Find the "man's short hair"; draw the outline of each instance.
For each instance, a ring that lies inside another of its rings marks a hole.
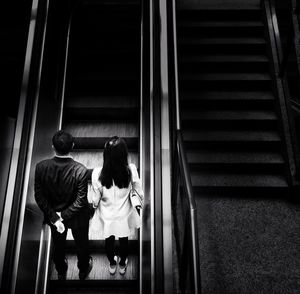
[[[52,143],[57,153],[61,154],[59,155],[64,155],[69,153],[72,149],[73,147],[74,139],[72,135],[68,133],[63,130],[59,130],[53,135],[52,139]]]

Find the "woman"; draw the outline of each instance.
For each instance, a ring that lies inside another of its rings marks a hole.
[[[140,217],[136,210],[132,205],[130,198],[130,191],[132,186],[143,199],[143,193],[136,166],[133,164],[128,164],[128,152],[126,142],[121,138],[114,136],[107,141],[104,147],[103,160],[103,167],[93,169],[92,177],[92,184],[95,192],[93,198],[93,204],[96,209],[96,214],[100,220],[100,229],[101,233],[105,239],[105,248],[109,263],[109,271],[112,275],[116,272],[117,260],[114,249],[115,237],[119,237],[119,270],[120,274],[125,274],[128,260],[128,237],[133,234],[135,229],[140,227]]]

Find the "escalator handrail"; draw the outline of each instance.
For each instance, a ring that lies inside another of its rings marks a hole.
[[[22,85],[22,90],[20,94],[20,98],[14,142],[14,149],[13,153],[6,200],[10,201],[10,205],[6,205],[5,210],[10,212],[9,219],[5,222],[8,229],[14,209],[18,209],[18,213],[13,216],[17,216],[15,228],[9,227],[9,230],[14,234],[10,249],[7,245],[8,232],[1,236],[1,246],[3,254],[9,252],[8,258],[10,258],[10,264],[5,264],[1,262],[4,268],[6,265],[6,270],[10,279],[5,281],[6,285],[2,285],[2,267],[0,271],[1,288],[9,286],[10,288],[8,293],[14,293],[16,287],[18,275],[19,262],[26,205],[28,183],[30,176],[30,166],[31,162],[34,137],[34,131],[36,123],[38,100],[40,91],[41,75],[43,64],[44,49],[46,30],[48,18],[49,0],[44,1],[34,0],[31,6],[31,15],[27,40],[25,59],[23,70]],[[22,183],[18,185],[16,177],[19,170],[21,173]],[[19,190],[20,199],[12,199],[15,195],[15,190]],[[20,158],[20,150],[24,150],[24,154],[27,158]],[[12,200],[16,201],[15,208],[13,206]],[[2,237],[6,238],[4,245],[2,241]],[[24,142],[20,141],[26,136]],[[40,19],[41,9],[43,14]],[[29,122],[25,125],[25,120]],[[4,288],[4,292],[9,290]],[[29,103],[30,99],[33,102]]]
[[[191,231],[192,261],[192,270],[194,283],[193,288],[194,293],[201,293],[201,286],[199,255],[198,235],[197,222],[197,210],[196,203],[194,198],[193,191],[188,163],[187,164],[186,152],[183,141],[181,128],[179,91],[178,72],[177,37],[176,4],[176,0],[173,0],[172,7],[173,38],[174,62],[175,103],[176,123],[176,150],[179,161],[179,163],[173,163],[179,165],[179,171],[182,177],[183,181],[184,190],[187,192],[183,194],[187,197],[187,199],[189,210],[189,214],[191,225]]]
[[[36,294],[40,293],[45,294],[47,293],[48,283],[48,275],[50,267],[50,262],[51,240],[51,232],[49,226],[43,223],[41,231],[40,244],[38,262],[37,268],[38,268],[35,286],[35,292]],[[60,95],[61,97],[59,122],[58,127],[60,130],[62,127],[63,111],[65,96],[65,87],[67,67],[68,54],[69,48],[69,44],[70,30],[73,18],[74,6],[68,22],[67,36],[66,40],[65,53],[64,64],[63,69],[62,86]]]

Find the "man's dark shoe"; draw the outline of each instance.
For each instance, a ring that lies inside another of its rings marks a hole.
[[[68,267],[68,262],[66,258],[65,259],[65,267],[62,271],[58,271],[57,277],[58,275],[58,280],[66,280],[67,273]]]
[[[84,271],[80,271],[79,274],[79,278],[80,280],[84,280],[89,274],[91,271],[93,267],[93,261],[92,257],[89,257],[89,263],[88,268]]]

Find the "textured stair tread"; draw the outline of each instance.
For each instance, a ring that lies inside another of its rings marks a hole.
[[[111,280],[115,282],[127,280],[137,280],[138,276],[138,256],[133,254],[129,255],[127,269],[125,275],[120,275],[118,269],[115,275],[111,275],[108,270],[108,264],[109,266],[108,260],[105,254],[95,253],[90,255],[93,257],[93,268],[92,270],[86,279],[84,283],[88,284],[88,281],[103,280]],[[79,280],[77,264],[77,258],[75,254],[68,254],[67,252],[66,256],[68,260],[67,280],[65,283],[72,281],[77,281]],[[54,263],[51,263],[51,269],[50,280],[53,281],[57,280],[57,273],[54,267]]]
[[[259,80],[262,81],[270,81],[271,79],[270,75],[269,74],[261,73],[205,73],[201,74],[197,73],[198,74],[182,74],[181,80],[185,81],[188,80],[193,80],[198,81],[196,80],[209,81],[252,81],[254,82]]]
[[[202,54],[200,55],[192,55],[184,56],[180,57],[179,62],[182,63],[190,62],[211,63],[223,62],[226,63],[236,62],[241,63],[256,62],[260,62],[264,63],[269,61],[268,60],[267,56],[263,55],[228,55],[230,54],[222,55],[214,55]]]
[[[226,20],[222,21],[213,21],[215,20],[208,21],[204,21],[198,20],[200,21],[194,20],[182,20],[178,22],[179,28],[183,27],[202,27],[206,28],[213,27],[227,28],[236,27],[263,27],[263,23],[260,21],[239,20],[233,21],[235,20],[229,21]]]
[[[287,187],[288,185],[284,176],[280,175],[275,175],[270,173],[266,173],[244,174],[239,173],[233,174],[219,172],[219,173],[212,171],[210,172],[204,172],[192,173],[191,178],[192,184],[194,188],[201,187]]]
[[[246,131],[248,132],[242,131],[207,131],[187,130],[189,131],[184,131],[183,136],[184,140],[190,142],[196,142],[215,141],[236,142],[234,141],[241,142],[252,142],[250,141],[261,142],[268,141],[275,142],[279,142],[280,138],[277,132],[273,131]]]
[[[116,135],[122,137],[126,137],[135,138],[139,136],[139,128],[136,123],[124,122],[117,122],[113,123],[109,122],[100,122],[78,121],[73,121],[75,122],[70,122],[64,126],[64,129],[69,132],[75,137],[79,137],[83,138],[86,137],[90,138],[97,137],[101,138],[102,137],[110,137]]]
[[[103,150],[74,150],[71,154],[74,160],[75,160],[81,163],[87,167],[88,169],[92,169],[103,165]],[[137,166],[139,166],[139,154],[136,152],[129,152],[129,156],[128,160],[130,163],[134,163]]]
[[[251,21],[256,20],[261,20],[261,9],[258,4],[251,8],[248,6],[250,2],[248,0],[243,2],[247,3],[246,7],[243,6],[241,1],[234,1],[234,5],[230,7],[221,4],[217,1],[204,1],[201,7],[201,4],[199,0],[196,7],[193,3],[191,7],[185,7],[180,2],[179,8],[177,11],[177,21],[188,20],[198,20],[198,19],[211,21],[212,20],[218,21],[229,20],[243,20],[243,21],[247,20]],[[189,2],[192,3],[193,1],[187,1],[184,3],[188,6]]]
[[[119,108],[123,107],[126,108],[130,108],[139,106],[139,98],[132,95],[116,96],[112,95],[108,96],[108,95],[103,96],[99,95],[99,96],[74,96],[69,99],[66,99],[65,107],[70,108]]]
[[[231,45],[238,44],[266,44],[266,43],[265,39],[261,38],[203,38],[199,39],[195,38],[190,38],[184,37],[186,38],[178,38],[179,42],[179,44],[189,44],[191,45],[196,44],[200,44],[204,45],[209,44],[207,45],[214,44],[214,45],[221,44],[233,44]]]
[[[181,94],[181,99],[184,100],[274,100],[274,96],[272,92],[264,91],[202,91],[192,92],[182,91]]]
[[[209,150],[187,151],[187,157],[188,163],[193,164],[209,163],[228,164],[241,164],[245,163],[256,164],[266,164],[264,163],[273,164],[283,164],[284,160],[281,154],[277,152],[267,151],[251,151],[253,150],[245,151],[240,151],[218,150]]]
[[[192,108],[188,109],[185,108],[182,112],[181,116],[183,120],[239,120],[277,120],[277,116],[273,111],[245,110],[230,110],[208,111],[200,111],[196,109]]]

